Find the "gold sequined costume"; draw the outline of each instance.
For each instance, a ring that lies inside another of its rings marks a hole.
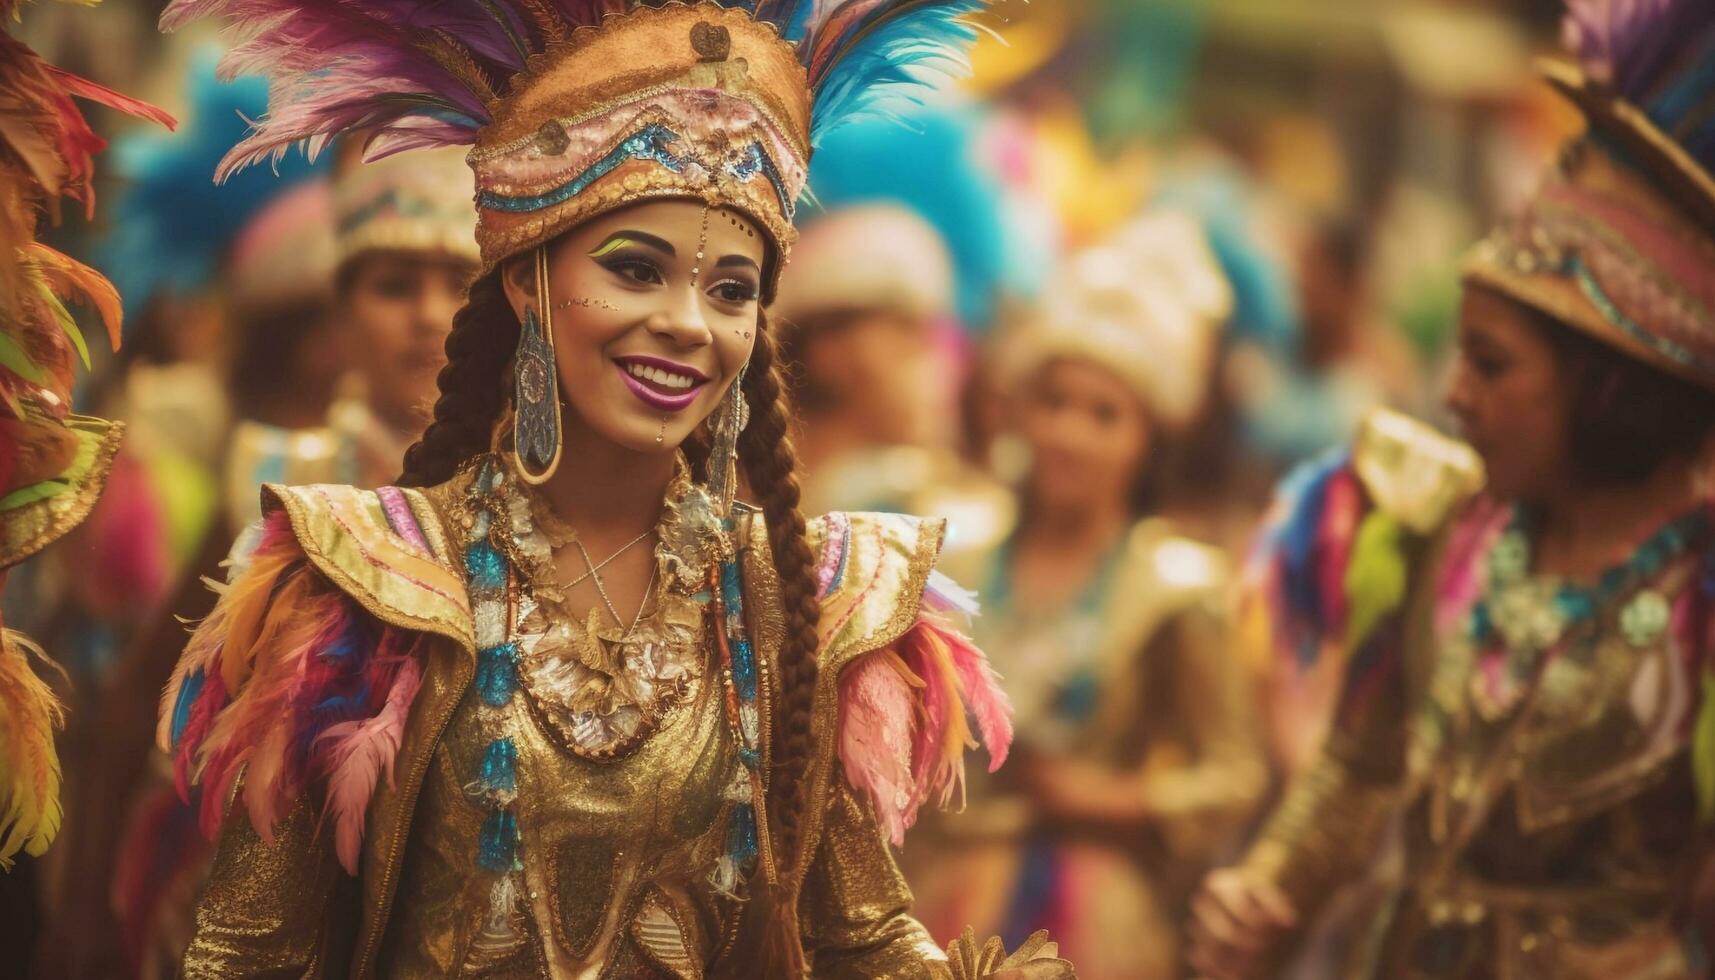
[[[1402,871],[1351,967],[1352,976],[1399,978],[1496,977],[1636,978],[1696,975],[1680,913],[1695,882],[1698,817],[1691,775],[1691,723],[1702,638],[1667,626],[1666,608],[1688,613],[1698,602],[1696,577],[1711,543],[1701,530],[1655,572],[1640,576],[1602,606],[1588,626],[1547,651],[1499,610],[1500,652],[1483,650],[1465,613],[1475,598],[1461,583],[1495,575],[1495,553],[1509,547],[1505,510],[1473,494],[1482,477],[1470,451],[1400,416],[1371,418],[1357,444],[1349,473],[1375,508],[1363,519],[1397,523],[1409,586],[1350,657],[1331,733],[1319,757],[1294,785],[1243,863],[1282,886],[1306,923],[1336,887],[1358,874],[1374,856],[1391,818],[1403,811]],[[1527,597],[1541,582],[1521,576],[1513,595]]]

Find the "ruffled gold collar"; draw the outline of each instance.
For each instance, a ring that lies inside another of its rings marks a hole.
[[[533,713],[544,729],[571,753],[598,760],[619,758],[640,745],[684,698],[693,681],[705,672],[709,572],[720,551],[720,525],[706,490],[693,482],[682,457],[665,499],[655,550],[659,587],[650,609],[630,628],[605,622],[599,606],[581,616],[569,609],[553,560],[553,549],[576,535],[555,517],[539,494],[520,491],[507,500],[507,534],[520,586],[514,639],[518,642],[520,678]]]

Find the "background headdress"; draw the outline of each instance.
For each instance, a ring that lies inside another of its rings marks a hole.
[[[1499,291],[1667,372],[1715,389],[1715,5],[1706,0],[1569,0],[1563,32],[1577,62],[1549,62],[1542,67],[1545,78],[1579,108],[1589,123],[1588,133],[1568,147],[1531,202],[1476,250],[1466,266],[1467,280]]]
[[[189,114],[185,126],[173,134],[134,132],[115,141],[112,166],[122,183],[109,224],[110,230],[97,246],[96,261],[117,286],[129,310],[135,313],[159,293],[185,293],[203,290],[215,282],[244,227],[280,195],[326,171],[294,153],[274,161],[274,166],[241,174],[219,188],[208,179],[215,166],[268,107],[268,83],[254,78],[221,81],[215,76],[219,50],[205,47],[196,54],[187,81]]]
[[[86,342],[66,303],[76,300],[92,305],[115,347],[119,342],[120,304],[112,285],[97,272],[35,240],[41,212],[57,220],[62,196],[80,201],[93,213],[92,157],[106,145],[86,122],[74,99],[88,99],[171,127],[174,121],[160,110],[53,67],[20,42],[0,30],[0,438],[0,572],[40,550],[81,521],[99,495],[121,426],[70,415],[75,357],[89,363]],[[52,733],[62,713],[57,700],[30,668],[27,640],[0,630],[0,870],[21,850],[39,856],[55,836],[60,822],[59,769]],[[0,19],[16,14],[16,0],[0,0]]]
[[[357,152],[342,160],[334,175],[332,200],[339,260],[342,264],[369,251],[436,252],[452,259],[478,264],[480,255],[474,234],[476,214],[472,204],[472,175],[459,148],[444,147],[364,163]]]
[[[1099,363],[1126,381],[1161,425],[1175,429],[1191,422],[1204,403],[1221,329],[1233,311],[1233,292],[1200,222],[1188,213],[1159,208],[1133,220],[1105,242],[1070,256],[1057,276],[1055,296],[1036,317],[1020,324],[1008,340],[1003,366],[1015,382],[1057,357],[1074,357]]]
[[[690,197],[743,212],[755,220],[782,251],[791,244],[791,216],[805,182],[811,148],[841,123],[913,103],[923,82],[964,65],[960,47],[975,35],[962,18],[983,0],[733,0],[656,4],[624,0],[460,0],[431,4],[394,0],[174,0],[161,18],[164,30],[210,14],[232,17],[243,39],[221,66],[226,75],[265,73],[273,79],[269,115],[222,161],[221,178],[304,143],[312,157],[340,134],[361,129],[371,159],[420,146],[471,145],[479,215],[478,236],[485,268],[541,244],[597,213],[649,198]]]
[[[819,145],[809,175],[809,201],[798,214],[807,240],[823,222],[840,220],[840,214],[853,208],[887,204],[913,211],[941,238],[952,259],[954,310],[966,328],[980,332],[990,325],[998,300],[1033,297],[1052,265],[1049,252],[1057,232],[1030,210],[1035,202],[1023,200],[1019,190],[1005,186],[991,150],[993,120],[973,106],[929,105],[903,112],[901,119],[868,119],[839,129]],[[801,248],[794,256],[791,278],[808,281],[803,264],[807,259]],[[840,291],[840,270],[827,268],[825,288]],[[886,248],[853,241],[853,249]],[[865,274],[854,268],[844,274],[861,280]],[[789,288],[812,285],[801,280]]]

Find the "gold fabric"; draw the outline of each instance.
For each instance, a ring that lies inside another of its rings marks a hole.
[[[89,462],[76,484],[50,497],[4,512],[4,520],[0,520],[0,570],[32,556],[75,527],[87,517],[102,492],[125,427],[123,423],[71,415],[65,422],[83,441],[78,452],[90,454]]]
[[[494,877],[475,868],[481,812],[465,795],[482,747],[501,729],[519,745],[519,812],[527,893],[518,921],[529,942],[482,965],[484,976],[697,976],[727,955],[736,907],[707,883],[727,778],[738,762],[707,665],[657,731],[628,755],[604,763],[567,754],[538,726],[521,693],[500,716],[475,708],[470,616],[442,594],[464,584],[447,559],[448,522],[468,476],[408,498],[431,541],[432,559],[387,531],[377,496],[343,488],[270,488],[271,501],[286,508],[315,567],[386,623],[425,623],[434,635],[421,648],[425,676],[408,720],[392,781],[382,780],[370,804],[359,880],[341,878],[327,832],[317,833],[318,800],[302,800],[267,845],[238,813],[229,819],[185,968],[191,977],[270,976],[293,977],[458,975],[481,929]],[[938,523],[853,514],[845,574],[832,586],[817,731],[829,733],[811,779],[818,792],[805,887],[804,936],[818,976],[945,977],[944,958],[905,912],[910,898],[869,811],[836,776],[831,734],[838,719],[832,695],[840,666],[896,639],[911,624],[940,539]],[[776,683],[770,666],[782,636],[779,590],[759,516],[743,531],[741,559],[764,691]],[[827,544],[826,519],[814,523],[816,548]]]
[[[1308,924],[1323,900],[1370,861],[1391,819],[1403,813],[1403,867],[1349,971],[1355,977],[1419,980],[1471,977],[1626,980],[1691,975],[1678,920],[1698,866],[1687,847],[1699,834],[1687,747],[1696,680],[1670,630],[1643,643],[1619,625],[1629,594],[1601,611],[1593,639],[1573,642],[1553,659],[1519,702],[1497,712],[1473,692],[1477,672],[1472,645],[1458,625],[1440,633],[1435,626],[1435,600],[1444,550],[1438,537],[1414,568],[1395,671],[1334,729],[1316,762],[1296,782],[1244,862],[1282,886]],[[1696,584],[1695,555],[1682,559],[1647,585],[1671,603]]]
[[[386,947],[384,977],[445,976],[534,977],[544,965],[556,976],[595,975],[619,952],[646,897],[676,895],[683,905],[665,905],[694,926],[682,934],[686,957],[700,965],[713,958],[735,906],[715,893],[708,879],[725,838],[723,789],[730,783],[737,759],[723,714],[722,689],[704,661],[690,680],[683,701],[666,711],[658,728],[628,753],[609,760],[584,759],[565,750],[541,722],[528,685],[504,708],[489,708],[474,691],[466,694],[441,742],[418,804],[418,827],[407,846],[398,902],[413,913],[397,919]],[[497,737],[510,737],[517,748],[518,816],[530,933],[537,938],[503,960],[475,961],[470,950],[488,912],[494,876],[477,868],[478,835],[485,811],[464,789],[478,780],[484,750]]]
[[[817,685],[812,720],[815,748],[804,817],[800,831],[803,854],[816,854],[833,790],[838,729],[838,683],[841,672],[859,656],[892,645],[917,621],[923,593],[945,533],[945,522],[890,514],[849,514],[817,518],[809,523],[808,538],[813,555],[827,551],[835,528],[846,527],[839,574],[824,590],[818,627],[821,640]],[[803,878],[809,862],[792,860],[793,873]],[[752,540],[767,540],[759,515]]]
[[[322,485],[301,487],[269,485],[264,488],[264,511],[282,507],[289,516],[297,541],[319,571],[381,621],[405,629],[425,631],[449,638],[474,651],[474,631],[464,582],[433,508],[421,491],[402,490],[427,538],[432,552],[426,555],[390,528],[378,493],[347,486]]]

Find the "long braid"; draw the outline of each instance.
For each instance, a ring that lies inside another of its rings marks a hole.
[[[505,369],[517,346],[520,325],[506,297],[498,269],[472,284],[466,304],[456,315],[445,345],[447,361],[437,378],[440,395],[434,407],[434,420],[419,441],[406,452],[400,486],[431,486],[449,480],[464,461],[489,449],[493,427],[508,402]]]
[[[752,418],[739,443],[739,459],[752,490],[762,502],[779,579],[786,628],[777,663],[781,695],[775,715],[768,811],[778,842],[775,852],[788,862],[800,860],[801,829],[807,802],[808,776],[814,753],[812,714],[818,667],[818,622],[820,610],[812,554],[807,541],[805,520],[799,509],[800,487],[796,473],[797,458],[790,436],[790,416],[772,334],[765,316],[759,316],[758,338],[743,385]],[[763,954],[773,967],[770,976],[797,976],[803,972],[795,894],[782,889],[773,902]]]

